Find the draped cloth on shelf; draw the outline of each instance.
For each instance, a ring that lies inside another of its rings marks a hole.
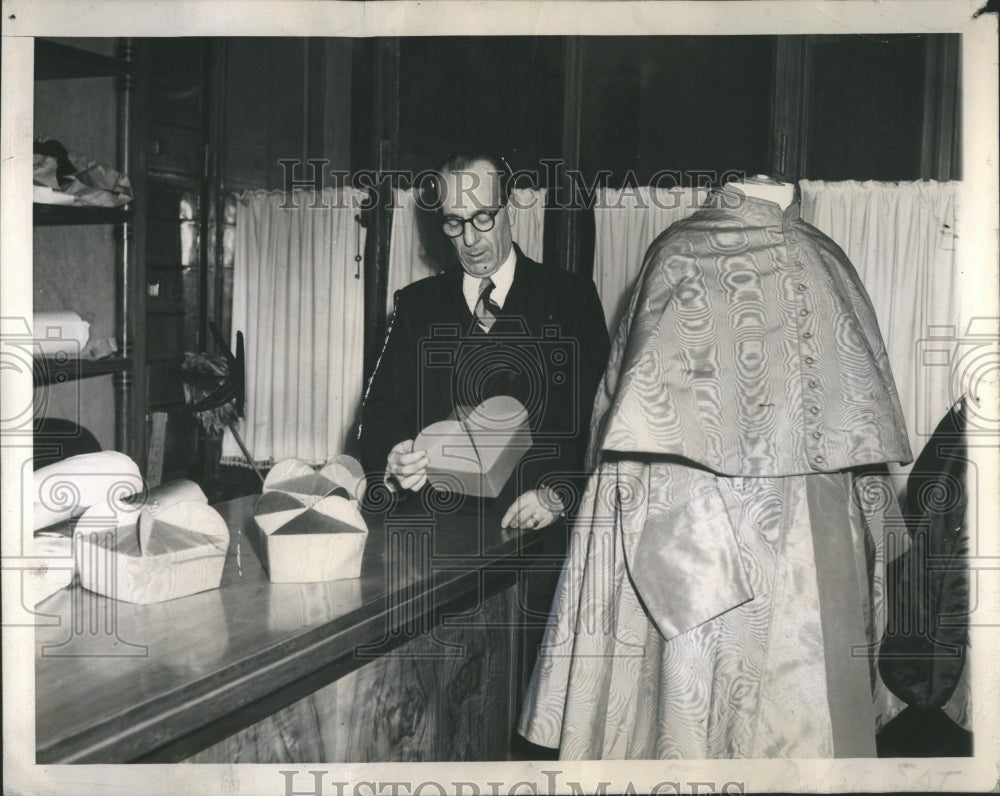
[[[926,346],[933,349],[947,348],[964,332],[960,302],[960,284],[956,274],[956,229],[958,182],[927,181],[890,183],[867,181],[830,182],[803,180],[800,184],[803,218],[831,237],[847,254],[868,292],[878,317],[906,421],[912,452],[917,457],[939,421],[964,392],[964,386],[952,383],[951,369],[926,360],[922,351],[929,336],[940,338]]]
[[[412,190],[396,190],[392,217],[387,286],[387,313],[392,313],[395,292],[406,285],[436,273],[455,260],[454,250],[438,228],[435,214],[431,210],[421,208]],[[512,217],[512,237],[527,257],[542,262],[543,252],[545,189],[515,188],[508,206]]]
[[[354,190],[326,188],[319,194],[297,190],[290,199],[285,192],[256,190],[237,193],[234,253],[233,302],[231,340],[240,329],[246,337],[246,410],[239,429],[255,461],[265,465],[293,456],[317,464],[340,452],[351,437],[363,389],[363,263],[355,258],[364,253],[365,231],[354,218],[364,195]],[[228,431],[223,441],[222,462],[240,464],[245,460]]]
[[[708,188],[659,188],[643,186],[637,188],[621,189],[602,188],[598,190],[594,208],[595,224],[595,244],[593,278],[603,305],[609,332],[613,337],[647,248],[657,236],[675,222],[692,215],[708,198]]]

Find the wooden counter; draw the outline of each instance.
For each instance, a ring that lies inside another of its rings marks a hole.
[[[114,601],[73,586],[39,604],[40,619],[56,616],[59,624],[36,629],[36,743],[38,763],[155,761],[246,762],[336,762],[409,759],[503,759],[517,713],[517,581],[539,548],[539,533],[511,534],[500,530],[497,516],[481,502],[463,497],[456,506],[427,506],[417,496],[387,512],[365,514],[370,528],[361,579],[307,584],[271,584],[244,532],[256,498],[248,497],[217,505],[233,534],[220,589],[146,607]]]

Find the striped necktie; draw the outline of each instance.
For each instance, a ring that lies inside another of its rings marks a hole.
[[[491,293],[495,286],[491,278],[487,277],[481,280],[479,296],[475,308],[475,315],[477,323],[484,332],[489,332],[495,321],[497,316],[501,313],[501,309],[491,298]]]

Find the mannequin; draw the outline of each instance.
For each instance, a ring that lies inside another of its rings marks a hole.
[[[765,174],[756,174],[741,181],[737,180],[727,183],[727,185],[749,197],[774,202],[784,211],[794,200],[795,194],[795,184],[780,182]]]
[[[875,650],[884,626],[882,539],[895,500],[883,464],[912,461],[898,396],[873,308],[853,266],[826,235],[799,218],[794,185],[758,175],[727,185],[697,213],[665,230],[648,248],[594,403],[588,459],[589,480],[573,524],[570,548],[538,662],[527,690],[518,732],[533,743],[558,749],[563,759],[849,758],[875,757],[877,728],[900,708],[862,650]]]

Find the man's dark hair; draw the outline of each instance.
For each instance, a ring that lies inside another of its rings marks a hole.
[[[500,154],[483,151],[471,151],[448,155],[435,169],[435,177],[428,186],[427,199],[429,206],[436,209],[440,207],[442,200],[439,178],[446,172],[455,173],[470,169],[475,163],[486,162],[489,166],[489,171],[498,174],[501,196],[501,202],[506,205],[513,187],[511,180],[512,171],[506,159]]]

